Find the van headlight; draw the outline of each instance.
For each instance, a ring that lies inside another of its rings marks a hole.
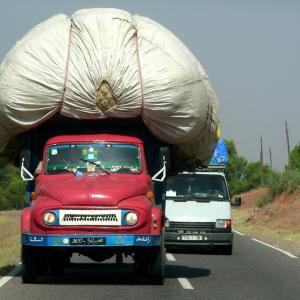
[[[129,225],[135,225],[138,221],[138,216],[136,212],[130,211],[132,212],[128,212],[125,216],[126,223]]]
[[[43,215],[43,220],[44,224],[49,225],[53,225],[51,224],[55,223],[56,219],[56,216],[54,212],[48,211],[49,212],[45,212]]]

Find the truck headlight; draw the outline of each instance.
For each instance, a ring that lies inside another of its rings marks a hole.
[[[137,213],[130,211],[132,212],[128,212],[125,216],[125,219],[128,225],[134,225],[136,224],[138,220],[138,216]]]
[[[217,219],[216,222],[216,228],[231,228],[231,220],[229,219]]]
[[[45,212],[43,216],[43,222],[47,225],[52,225],[56,220],[56,216],[53,212],[49,211],[47,212]]]

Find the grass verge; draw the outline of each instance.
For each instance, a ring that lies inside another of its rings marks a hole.
[[[9,269],[19,263],[20,259],[20,217],[21,211],[0,211],[0,276],[6,275]]]

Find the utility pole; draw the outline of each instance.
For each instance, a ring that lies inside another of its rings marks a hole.
[[[272,155],[271,148],[269,145],[269,153],[270,163],[270,167],[272,171]]]
[[[263,186],[264,182],[263,166],[263,142],[262,137],[261,135],[260,144],[260,172],[261,182],[261,186]]]
[[[287,121],[285,121],[286,135],[287,142],[288,158],[288,169],[290,166],[290,147],[289,134],[287,125]]]

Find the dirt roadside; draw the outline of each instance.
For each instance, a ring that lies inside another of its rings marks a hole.
[[[258,239],[287,251],[299,257],[300,257],[300,192],[288,195],[283,193],[272,202],[260,208],[256,206],[260,198],[267,194],[268,190],[262,188],[248,192],[241,195],[242,201],[241,207],[232,210],[234,228],[245,234]]]

